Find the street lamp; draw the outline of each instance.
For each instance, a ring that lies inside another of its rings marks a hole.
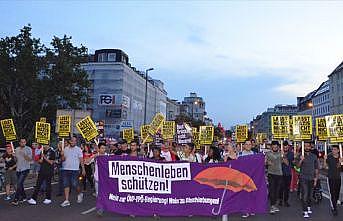
[[[147,99],[148,83],[148,72],[154,70],[154,68],[148,68],[150,69],[146,69],[145,72],[146,83],[145,88],[145,99],[144,104],[145,102],[144,109],[144,125],[146,125],[146,116],[147,112],[146,114],[147,110]]]

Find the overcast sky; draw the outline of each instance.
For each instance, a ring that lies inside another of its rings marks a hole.
[[[82,44],[89,48],[90,52],[103,48],[118,48],[124,50],[129,56],[131,64],[142,70],[151,67],[156,68],[150,75],[163,81],[169,97],[180,100],[191,92],[195,92],[204,98],[209,116],[226,127],[240,123],[248,123],[256,115],[277,104],[296,104],[296,96],[303,96],[317,88],[343,59],[343,2],[266,2],[186,1],[167,2],[147,1],[105,1],[67,1],[0,1],[0,37],[18,34],[20,28],[29,23],[33,29],[33,34],[47,44],[54,35],[61,37],[65,34],[72,36],[75,44]]]

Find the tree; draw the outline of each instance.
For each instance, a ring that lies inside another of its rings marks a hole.
[[[16,128],[19,137],[32,138],[34,131],[35,121],[38,121],[40,117],[46,117],[48,122],[52,123],[55,121],[57,108],[62,105],[72,108],[78,108],[87,103],[88,99],[86,91],[90,84],[85,71],[83,71],[80,64],[86,61],[87,57],[87,50],[84,46],[78,47],[74,46],[71,42],[71,37],[64,36],[63,38],[54,37],[51,43],[52,49],[48,48],[41,43],[39,39],[32,37],[30,25],[23,27],[18,35],[13,37],[0,38],[0,118],[13,118]]]

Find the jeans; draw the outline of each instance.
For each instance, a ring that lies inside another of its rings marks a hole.
[[[44,174],[45,173],[40,173],[39,172],[37,181],[32,197],[35,200],[37,200],[37,196],[44,182],[46,185],[46,190],[45,188],[46,194],[46,199],[51,199],[51,185],[52,175],[54,174],[50,173]]]
[[[311,206],[311,199],[313,191],[314,184],[314,180],[300,179],[300,183],[302,198],[302,205],[303,211],[307,211],[309,206],[310,208]]]
[[[269,195],[271,206],[275,206],[276,204],[277,199],[279,195],[279,191],[282,179],[282,175],[280,175],[268,174],[269,191]]]
[[[93,173],[92,164],[88,165],[85,165],[85,169],[86,175],[83,180],[83,189],[86,190],[86,180],[87,182],[87,179],[90,184],[91,188],[95,187],[94,186],[93,177]]]
[[[23,171],[17,172],[17,188],[15,196],[15,200],[21,200],[26,199],[26,194],[24,188],[24,182],[26,178],[29,173],[30,170],[28,169]]]
[[[62,195],[64,190],[64,186],[62,172],[62,166],[59,166],[58,169],[58,194],[61,194]]]
[[[331,201],[331,205],[332,209],[337,210],[337,202],[339,198],[341,185],[341,179],[339,178],[335,179],[328,179],[329,188],[330,188]]]
[[[280,190],[280,202],[286,202],[284,203],[288,202],[290,189],[290,185],[292,177],[290,176],[283,176],[282,178],[282,182]]]

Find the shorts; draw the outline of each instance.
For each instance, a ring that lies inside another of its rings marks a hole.
[[[62,170],[62,174],[63,186],[64,188],[68,187],[73,188],[77,188],[78,184],[79,171],[67,170]]]
[[[4,175],[5,179],[5,185],[16,185],[17,181],[17,177],[16,172],[15,170],[6,170]]]

